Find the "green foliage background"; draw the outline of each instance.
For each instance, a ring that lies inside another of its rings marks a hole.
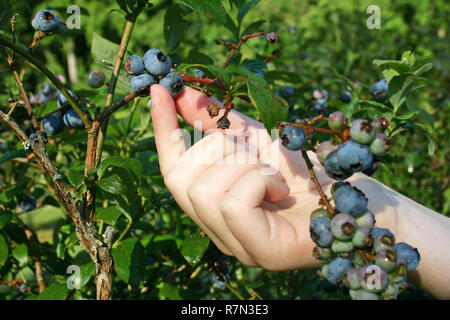
[[[288,99],[291,118],[312,116],[312,90],[323,87],[330,93],[329,110],[343,109],[351,116],[364,115],[374,118],[380,115],[380,110],[352,103],[346,106],[338,99],[347,86],[344,77],[360,83],[359,98],[369,97],[369,87],[384,76],[372,60],[377,59],[399,59],[405,50],[415,51],[416,67],[432,62],[434,67],[427,73],[426,87],[416,91],[408,98],[407,110],[420,110],[419,122],[425,130],[407,121],[402,126],[409,129],[395,136],[389,162],[377,171],[375,178],[427,207],[447,215],[450,211],[449,162],[450,120],[448,27],[449,3],[443,0],[358,1],[310,0],[263,1],[248,1],[256,5],[239,24],[239,30],[186,7],[181,1],[154,1],[155,7],[145,10],[138,19],[128,50],[129,54],[143,55],[150,47],[162,48],[177,64],[223,64],[228,53],[226,46],[217,44],[216,39],[238,40],[241,35],[259,31],[279,33],[280,43],[274,45],[259,39],[248,41],[232,62],[266,78],[272,89],[282,91],[282,85],[293,85],[296,94]],[[273,299],[347,299],[342,291],[329,288],[317,279],[314,270],[271,272],[243,266],[234,259],[222,255],[208,239],[200,236],[198,228],[180,210],[164,186],[159,170],[147,100],[143,98],[114,114],[105,146],[105,159],[114,155],[117,164],[105,169],[107,180],[119,177],[128,190],[137,191],[122,196],[123,190],[99,186],[98,221],[101,230],[109,224],[125,235],[113,250],[116,269],[113,288],[114,299],[234,299],[238,297]],[[7,161],[13,150],[23,150],[17,139],[1,124],[0,129],[0,170],[1,186],[0,201],[11,204],[24,192],[38,199],[38,209],[22,214],[19,209],[0,215],[0,280],[23,279],[33,291],[24,294],[16,288],[0,284],[0,299],[95,299],[94,265],[79,245],[72,225],[47,187],[49,181],[36,170],[24,165]],[[110,71],[114,55],[95,49],[95,43],[103,48],[115,48],[103,39],[119,44],[124,23],[116,1],[33,1],[13,1],[7,17],[0,25],[0,33],[10,35],[9,17],[17,11],[16,30],[19,43],[28,44],[34,39],[30,21],[34,13],[45,8],[52,9],[65,19],[67,6],[75,4],[81,7],[81,28],[44,39],[35,52],[53,72],[70,78],[67,59],[76,59],[77,80],[69,84],[80,96],[89,96],[98,106],[103,104],[106,87],[95,91],[85,84],[90,70]],[[47,145],[57,165],[80,194],[84,164],[86,133],[65,130]],[[37,296],[33,264],[25,238],[16,219],[21,219],[37,232],[48,288]],[[20,94],[3,58],[0,64],[0,107],[5,110],[10,97],[18,98]],[[46,80],[33,66],[25,65],[23,80],[28,93],[35,93]],[[67,290],[67,267],[74,264],[82,267],[82,289]],[[366,8],[372,4],[381,6],[381,30],[368,30]],[[115,101],[129,93],[127,75],[119,83]],[[427,296],[420,291],[408,290],[401,298],[422,298]],[[230,17],[236,17],[239,11],[224,0],[223,5]],[[57,107],[54,101],[36,111],[40,116]],[[248,105],[239,104],[236,109],[254,116],[258,115]],[[266,65],[255,60],[262,61],[279,46],[279,53]],[[25,110],[14,116],[27,125]],[[229,281],[232,289],[225,287],[223,280]],[[241,5],[246,1],[232,1]],[[219,12],[219,21],[225,13]]]

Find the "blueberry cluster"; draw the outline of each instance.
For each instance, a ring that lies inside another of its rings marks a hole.
[[[137,55],[132,55],[126,60],[125,67],[126,70],[129,75],[133,76],[130,81],[131,88],[134,93],[143,94],[148,94],[148,88],[152,85],[158,83],[165,87],[174,98],[181,94],[183,87],[183,81],[180,75],[174,72],[171,72],[172,66],[172,62],[169,56],[168,56],[155,47],[146,52],[143,59]]]

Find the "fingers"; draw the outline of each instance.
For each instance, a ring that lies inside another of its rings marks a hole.
[[[162,85],[153,85],[151,88],[151,101],[152,99],[151,115],[154,129],[155,141],[158,153],[161,172],[164,177],[174,164],[175,160],[179,159],[186,149],[184,139],[181,131],[179,127],[174,100],[167,90]]]
[[[223,115],[224,111],[221,111],[217,117],[211,119],[206,109],[210,104],[223,105],[216,98],[209,97],[201,92],[185,86],[183,93],[176,99],[176,108],[181,117],[197,129],[204,131],[217,128],[216,122]],[[265,149],[271,142],[271,140],[263,124],[236,111],[234,109],[229,113],[228,118],[231,124],[229,129],[223,132],[228,135],[232,135],[238,137],[261,150]]]
[[[276,176],[261,175],[259,169],[249,171],[236,182],[227,194],[221,199],[220,208],[224,220],[232,233],[250,255],[254,261],[264,268],[274,270],[289,268],[286,264],[286,259],[300,247],[296,230],[283,216],[269,211],[260,207],[264,200],[273,201],[279,201],[287,198],[289,191],[289,187],[281,180]]]

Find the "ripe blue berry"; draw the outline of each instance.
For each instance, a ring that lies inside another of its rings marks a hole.
[[[139,56],[137,55],[131,55],[127,60],[125,64],[125,70],[126,70],[128,74],[135,76],[142,74],[144,72],[145,68],[143,59]]]
[[[369,229],[363,226],[358,226],[358,227],[352,239],[352,242],[355,247],[360,248],[365,248],[371,246],[373,242],[373,239]]]
[[[367,211],[367,199],[363,193],[359,190],[349,185],[343,185],[337,189],[334,195],[334,199],[337,211],[350,214],[355,217],[359,216],[363,214]]]
[[[25,195],[24,197],[23,195],[21,202],[20,200],[19,205],[20,209],[26,212],[33,210],[36,208],[36,200],[35,198],[31,196]]]
[[[340,187],[344,185],[349,185],[349,183],[342,181],[338,181],[334,183],[333,182],[330,192],[331,194],[334,198],[334,194],[336,190]]]
[[[63,125],[61,120],[59,116],[55,114],[52,114],[52,115],[48,117],[43,119],[43,127],[46,133],[53,135],[60,133],[62,131]]]
[[[385,154],[390,148],[390,139],[383,133],[377,133],[374,140],[372,141],[370,145],[370,149],[373,154],[377,156],[381,156]]]
[[[369,121],[365,119],[355,119],[352,123],[351,127],[350,128],[350,134],[352,139],[357,142],[363,144],[370,144],[375,137],[375,129],[374,129]]]
[[[318,99],[315,104],[314,107],[315,110],[320,113],[321,112],[325,111],[328,107],[328,104],[326,99],[322,98],[323,99]]]
[[[57,103],[58,107],[65,107],[69,106],[69,103],[65,96],[63,95],[61,91],[58,91],[57,96]],[[67,89],[67,90],[69,94],[74,100],[78,100],[78,96],[73,92],[69,89]]]
[[[397,264],[397,256],[395,251],[391,250],[381,250],[376,253],[375,259],[375,263],[380,266],[384,268],[386,272],[390,272],[394,270],[396,268]]]
[[[383,79],[372,85],[371,89],[370,87],[370,92],[376,101],[382,101],[387,98],[388,92],[388,87],[387,83],[385,79]]]
[[[352,99],[352,96],[350,92],[347,91],[345,92],[341,95],[341,101],[345,103],[350,103]]]
[[[151,75],[156,76],[163,76],[167,75],[170,71],[172,67],[172,63],[170,57],[166,55],[156,48],[154,48],[147,51],[144,56],[144,62],[145,68]]]
[[[63,120],[66,126],[79,129],[83,129],[85,128],[84,124],[82,120],[75,111],[74,109],[69,109],[64,115]],[[87,116],[88,114],[88,119],[92,119],[91,118],[89,114],[86,110],[82,110]]]
[[[60,27],[61,22],[57,14],[49,10],[42,10],[38,12],[35,15],[32,20],[32,25],[34,29],[44,32],[56,32]]]
[[[332,141],[326,141],[319,144],[316,150],[316,154],[319,161],[323,164],[324,164],[327,157],[330,153],[338,149],[339,147],[340,146]]]
[[[199,69],[194,69],[193,71],[196,77],[201,78],[205,78],[206,76],[205,72],[203,70]]]
[[[302,128],[294,126],[287,126],[283,128],[281,136],[282,144],[288,149],[293,151],[297,151],[301,149],[302,147],[306,142],[306,136]]]
[[[289,98],[290,97],[294,94],[295,91],[293,87],[287,85],[283,87],[284,96]]]
[[[169,72],[165,77],[161,79],[159,83],[167,89],[174,99],[175,98],[183,91],[183,81],[180,75],[174,72]]]
[[[345,213],[340,213],[335,215],[331,221],[331,230],[335,238],[342,241],[346,241],[351,240],[356,231],[357,227],[356,221],[354,217],[349,214]]]
[[[332,217],[328,210],[324,209],[317,209],[313,211],[310,216],[310,221],[312,221],[317,218],[320,217],[325,217],[329,219],[333,218]]]
[[[338,161],[337,154],[338,150],[336,150],[330,153],[329,153],[325,160],[324,167],[327,175],[333,179],[336,180],[344,180],[348,178],[352,175],[352,172],[345,170],[340,166]]]
[[[335,111],[329,115],[328,124],[331,129],[336,130],[340,130],[344,128],[344,127],[347,123],[347,119],[342,112],[338,111]]]
[[[358,225],[358,226],[362,226],[367,228],[367,229],[371,230],[375,223],[375,217],[373,213],[369,210],[367,210],[367,212],[357,217],[356,216],[356,221]]]
[[[370,169],[372,165],[373,160],[373,156],[368,146],[358,143],[351,140],[346,142],[337,150],[337,154],[336,154],[339,167],[348,172],[353,172],[351,173],[359,172]]]
[[[131,78],[130,82],[131,88],[134,93],[138,93],[145,88],[147,88],[152,85],[156,83],[155,79],[151,76],[148,74],[140,74],[142,75],[135,76]]]
[[[417,249],[405,243],[402,242],[397,244],[395,246],[398,257],[406,261],[408,271],[413,271],[418,267],[420,260],[420,255]]]
[[[380,266],[375,264],[369,264],[362,267],[359,271],[359,276],[361,288],[369,292],[374,293],[379,293],[385,290],[389,282],[386,270]]]
[[[321,247],[329,247],[332,245],[334,238],[331,231],[331,220],[325,217],[319,217],[315,219],[310,223],[310,231],[311,239],[317,244]]]
[[[337,284],[341,281],[349,270],[353,268],[353,266],[352,262],[348,259],[338,257],[331,261],[326,270],[325,278],[331,283],[336,285]]]
[[[105,83],[106,78],[104,73],[100,71],[93,71],[89,74],[87,82],[90,87],[94,88],[98,88],[102,87]]]

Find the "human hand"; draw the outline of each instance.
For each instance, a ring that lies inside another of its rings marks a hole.
[[[312,256],[311,252],[315,245],[310,238],[309,227],[309,216],[318,206],[319,195],[312,182],[305,162],[299,152],[290,151],[282,146],[279,139],[272,141],[263,124],[233,110],[229,113],[230,129],[216,131],[216,119],[211,119],[206,109],[209,104],[222,104],[218,101],[188,87],[175,101],[162,86],[155,85],[151,87],[152,108],[151,112],[161,171],[166,185],[181,209],[203,229],[223,253],[234,256],[246,265],[262,267],[269,270],[286,270],[300,268],[316,267],[319,263]],[[187,150],[178,125],[177,112],[190,124],[197,128],[210,133]],[[378,225],[393,227],[393,215],[376,201],[370,209],[376,214]],[[378,198],[384,196],[371,179],[355,175],[351,182],[366,192],[379,192]],[[326,192],[330,187],[332,180],[328,178],[313,153],[308,153],[314,165],[319,182]]]

